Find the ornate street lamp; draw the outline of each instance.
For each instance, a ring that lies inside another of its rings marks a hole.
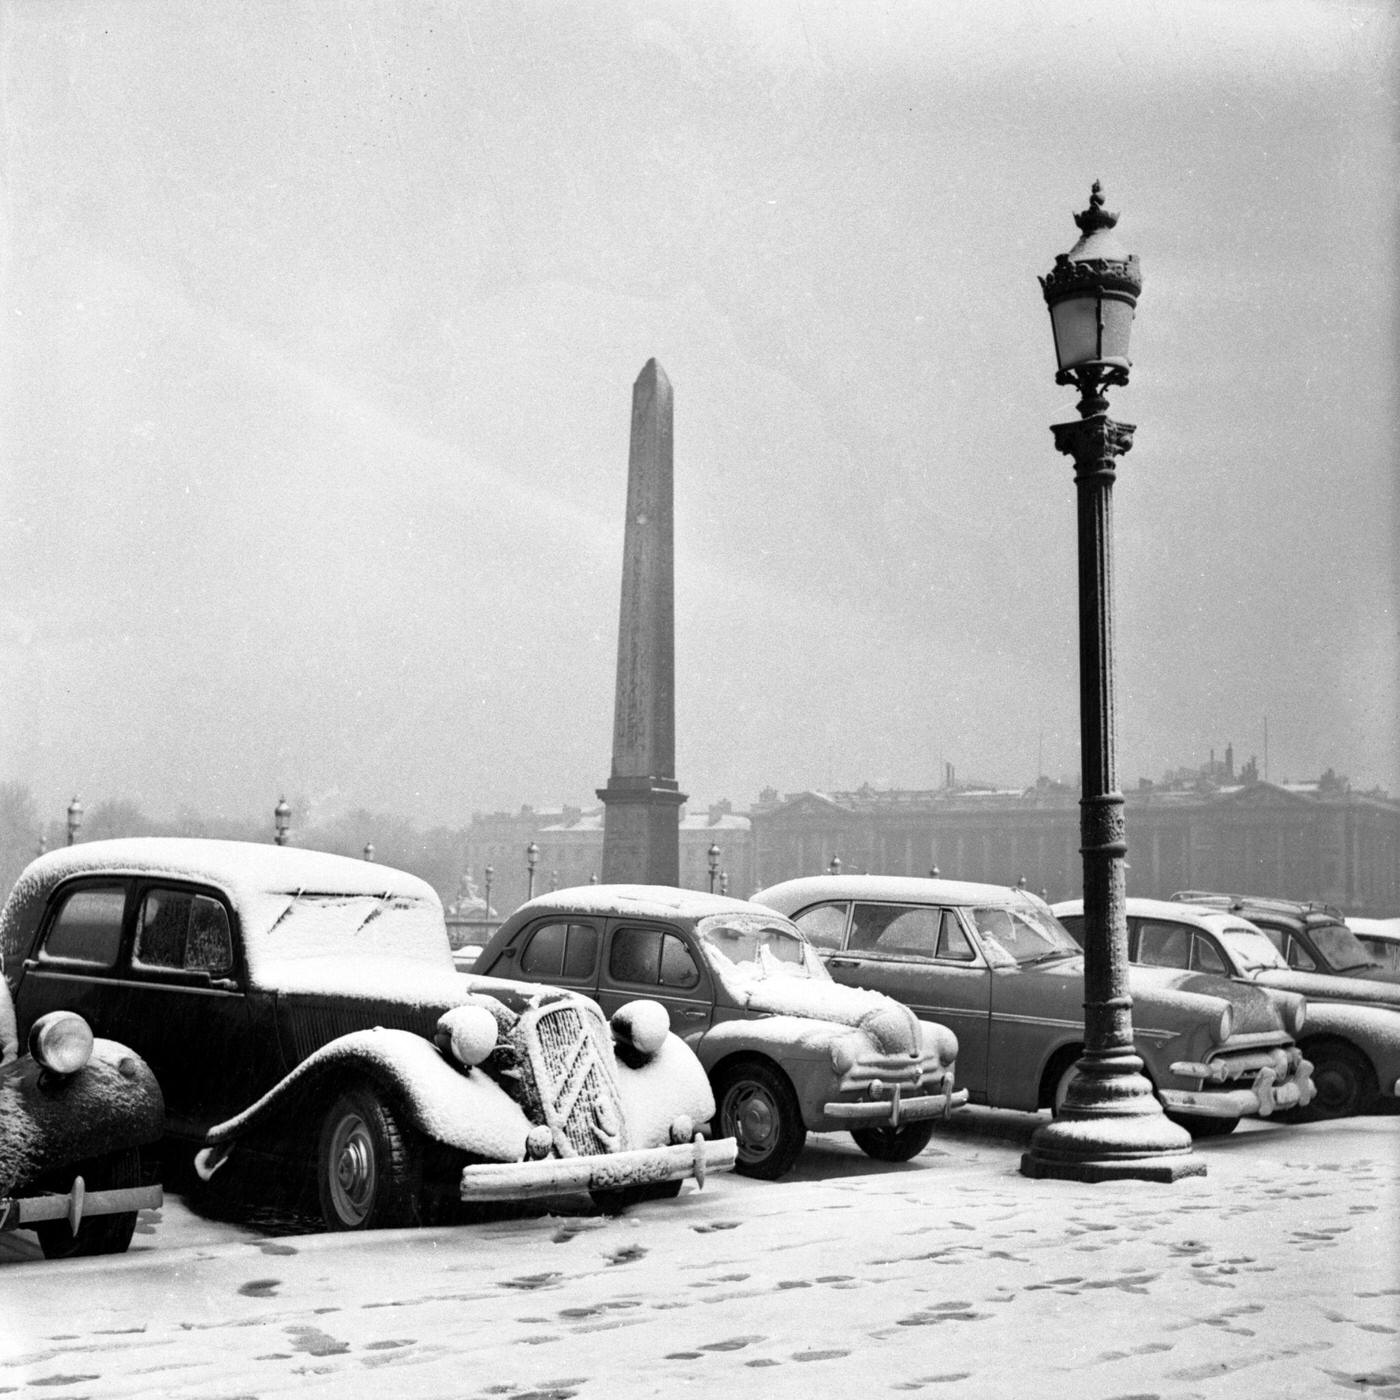
[[[719,870],[721,855],[721,850],[717,843],[712,843],[707,852],[709,888],[710,894],[715,892],[717,877]]]
[[[842,867],[842,863],[838,855],[833,855],[828,866],[828,873],[832,876],[839,876]]]
[[[729,879],[727,871],[721,870],[719,873],[719,892],[727,897],[729,889]]]
[[[291,815],[291,808],[283,796],[274,809],[275,843],[280,846],[284,846],[288,844]]]
[[[85,809],[75,794],[67,809],[67,843],[70,847],[75,843],[82,824]]]
[[[373,844],[367,842],[363,849],[363,859],[367,862],[373,862],[375,858],[375,848]]]
[[[558,870],[551,870],[550,875],[550,883],[549,888],[551,892],[557,890],[558,886]]]
[[[47,840],[45,835],[41,832],[37,843],[36,852],[36,856],[41,856],[45,854],[47,849]]]
[[[484,885],[485,915],[488,919],[492,916],[491,899],[491,891],[494,873],[494,867],[488,864],[484,869]]]
[[[1077,386],[1079,421],[1052,426],[1056,449],[1074,458],[1077,493],[1081,744],[1083,775],[1081,830],[1084,879],[1085,1049],[1058,1117],[1035,1131],[1020,1167],[1026,1176],[1093,1181],[1128,1178],[1168,1181],[1205,1172],[1205,1164],[1192,1154],[1190,1134],[1166,1118],[1135,1052],[1128,981],[1123,795],[1117,790],[1111,585],[1112,573],[1111,502],[1116,458],[1130,450],[1134,426],[1108,419],[1106,388],[1129,382],[1129,334],[1141,285],[1138,259],[1121,248],[1113,232],[1118,216],[1105,210],[1100,185],[1095,181],[1088,208],[1074,217],[1082,237],[1040,282],[1051,317],[1058,366],[1055,382]]]
[[[535,871],[539,856],[539,848],[535,842],[531,841],[526,847],[527,883],[527,899],[533,898],[535,879]]]

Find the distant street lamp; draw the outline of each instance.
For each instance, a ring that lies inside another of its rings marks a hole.
[[[36,852],[36,856],[41,856],[46,853],[47,845],[46,836],[41,832],[37,843]]]
[[[599,883],[598,873],[594,872],[589,875],[589,882],[591,885],[595,885]]]
[[[539,848],[535,842],[531,841],[526,847],[527,883],[527,899],[533,898],[535,879],[535,871],[539,856]]]
[[[833,855],[829,863],[828,871],[831,876],[839,876],[842,867],[842,863],[839,856]]]
[[[491,893],[494,870],[493,866],[488,864],[484,869],[484,886],[485,914],[487,918],[491,918]]]
[[[558,886],[558,870],[551,870],[550,875],[550,884],[549,888],[551,892],[557,890]]]
[[[727,897],[729,888],[729,879],[727,871],[721,870],[719,877],[719,892]]]
[[[1041,281],[1052,324],[1057,360],[1056,383],[1079,389],[1079,421],[1052,426],[1056,449],[1074,459],[1077,491],[1081,746],[1083,773],[1081,833],[1084,879],[1084,1050],[1058,1116],[1035,1131],[1020,1166],[1023,1175],[1089,1181],[1136,1179],[1168,1181],[1205,1172],[1205,1164],[1192,1154],[1190,1133],[1167,1120],[1135,1051],[1128,980],[1123,795],[1117,790],[1112,632],[1112,493],[1116,459],[1131,449],[1134,426],[1109,419],[1106,388],[1129,382],[1129,333],[1142,283],[1138,259],[1121,248],[1112,232],[1118,217],[1107,210],[1097,181],[1088,208],[1074,217],[1082,237]]]
[[[69,846],[75,844],[81,827],[85,809],[75,794],[67,809],[67,842]]]
[[[280,846],[284,846],[288,844],[291,816],[291,808],[283,796],[274,809],[275,843]]]
[[[721,850],[717,843],[712,843],[707,852],[709,887],[709,891],[712,895],[715,891],[721,856]]]
[[[367,842],[363,849],[363,859],[367,862],[373,862],[375,858],[375,848],[373,844]]]

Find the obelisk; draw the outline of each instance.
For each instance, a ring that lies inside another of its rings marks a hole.
[[[672,389],[663,369],[651,358],[639,374],[633,392],[611,775],[607,786],[596,793],[604,805],[603,883],[677,884],[679,880],[679,808],[687,798],[679,790],[675,772],[674,595]]]

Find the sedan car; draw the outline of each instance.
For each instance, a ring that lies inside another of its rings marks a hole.
[[[151,1070],[126,1046],[94,1037],[86,1021],[73,1013],[53,1012],[34,1023],[28,1038],[28,1052],[0,1066],[0,1230],[33,1229],[47,1259],[125,1252],[133,1235],[138,1212],[162,1205],[162,1189],[144,1182],[141,1149],[161,1136],[162,1097]],[[8,998],[0,984],[0,1001]]]
[[[1022,889],[933,879],[875,876],[826,876],[791,880],[760,892],[754,900],[789,915],[819,949],[831,974],[844,984],[881,990],[955,1030],[960,1045],[959,1080],[975,1103],[1028,1111],[1061,1105],[1084,1048],[1084,974],[1082,952],[1041,899]],[[1130,977],[1136,1050],[1164,1108],[1197,1136],[1230,1132],[1240,1119],[1307,1102],[1312,1093],[1307,1064],[1294,1042],[1305,1013],[1303,998],[1236,986],[1222,979],[1206,993],[1184,974],[1135,968]]]
[[[1391,983],[1298,970],[1286,963],[1275,939],[1236,912],[1188,903],[1131,898],[1127,902],[1130,960],[1137,964],[1230,978],[1237,983],[1304,994],[1308,1004],[1306,1030],[1299,1035],[1300,1047],[1312,1064],[1316,1095],[1306,1114],[1315,1118],[1335,1118],[1365,1112],[1381,1097],[1400,1097],[1400,988]],[[1082,937],[1082,900],[1054,905],[1055,912],[1073,936]]]
[[[1183,890],[1172,895],[1172,900],[1235,913],[1261,929],[1278,949],[1288,966],[1300,971],[1349,978],[1400,984],[1400,972],[1381,965],[1350,928],[1340,910],[1325,903],[1296,901],[1259,896],[1247,896]]]
[[[150,838],[87,843],[40,857],[25,870],[0,915],[0,933],[21,1026],[61,1009],[79,1012],[98,1030],[126,1043],[148,1062],[164,1094],[164,1133],[194,1151],[200,1174],[208,1179],[239,1155],[312,1170],[321,1214],[330,1229],[416,1224],[432,1199],[446,1194],[470,1201],[590,1191],[604,1207],[679,1190],[682,1180],[733,1167],[734,1142],[707,1142],[699,1130],[715,1111],[709,1084],[693,1054],[670,1030],[662,1007],[632,998],[607,1022],[593,1002],[556,988],[463,975],[455,971],[439,898],[423,880],[381,865],[314,852],[244,843]]]
[[[737,1138],[739,1173],[773,1180],[792,1168],[809,1132],[848,1129],[863,1152],[882,1161],[906,1161],[928,1145],[933,1121],[967,1098],[953,1086],[957,1038],[944,1026],[923,1024],[891,998],[836,985],[797,928],[770,909],[737,899],[662,886],[598,885],[553,892],[523,904],[494,935],[477,962],[481,972],[556,983],[597,998],[606,1013],[641,995],[665,1005],[674,1031],[692,1047],[709,1076],[717,1103],[717,1132]]]

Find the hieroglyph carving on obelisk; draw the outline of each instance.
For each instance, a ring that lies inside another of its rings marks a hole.
[[[611,774],[607,787],[596,793],[604,804],[603,882],[677,884],[679,879],[679,808],[685,801],[675,777],[674,582],[672,390],[664,371],[652,358],[634,383],[633,395]]]

